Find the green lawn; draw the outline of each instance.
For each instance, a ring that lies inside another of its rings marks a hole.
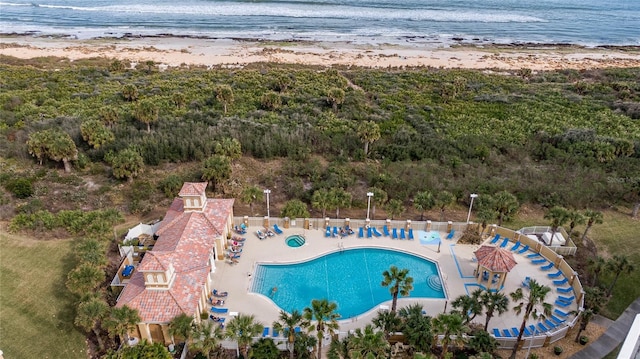
[[[609,301],[602,314],[612,319],[616,319],[627,307],[633,301],[640,296],[640,286],[636,285],[640,282],[640,225],[640,221],[630,218],[630,209],[621,208],[617,211],[604,211],[604,223],[593,225],[589,235],[597,245],[599,255],[608,258],[614,255],[626,255],[636,269],[630,275],[624,274],[620,276]],[[520,216],[513,221],[504,224],[507,228],[517,229],[528,226],[539,225],[548,225],[548,220],[543,219],[543,212],[531,213],[525,216]],[[606,285],[612,282],[613,275],[603,275],[602,282]],[[574,229],[580,233],[584,232],[585,226],[581,225]]]
[[[0,347],[7,358],[87,358],[84,334],[73,326],[74,310],[73,299],[64,286],[66,274],[73,266],[73,261],[70,257],[70,240],[38,240],[10,235],[0,231]]]

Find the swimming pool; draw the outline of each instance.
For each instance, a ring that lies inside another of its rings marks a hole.
[[[312,299],[326,298],[337,303],[341,319],[346,319],[360,315],[372,309],[381,303],[392,299],[388,287],[381,287],[382,273],[392,265],[409,269],[409,276],[414,277],[414,289],[409,296],[413,298],[446,298],[442,287],[437,264],[421,257],[393,250],[377,248],[355,248],[331,253],[305,262],[290,264],[258,264],[254,273],[251,291],[268,297],[283,310],[290,312],[294,309],[301,311],[311,303]]]
[[[420,230],[419,231],[415,231],[415,235],[419,240],[422,245],[437,245],[440,241],[441,243],[440,233],[436,231],[428,231],[430,232]]]
[[[304,237],[296,234],[297,235],[293,235],[289,236],[285,239],[285,243],[290,247],[297,248],[295,247],[300,247],[305,244],[306,241]]]

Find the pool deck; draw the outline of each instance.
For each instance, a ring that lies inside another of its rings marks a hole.
[[[246,239],[241,258],[234,264],[217,260],[213,278],[214,288],[229,292],[225,305],[231,313],[236,312],[255,315],[256,319],[267,327],[272,327],[272,323],[277,320],[280,310],[272,301],[263,295],[249,292],[252,284],[253,273],[257,263],[274,262],[281,263],[302,261],[320,256],[337,250],[362,247],[393,248],[428,258],[438,263],[447,299],[431,299],[399,298],[398,303],[399,308],[415,303],[421,303],[429,316],[434,316],[446,310],[451,310],[450,302],[458,296],[467,294],[478,288],[476,279],[473,274],[476,267],[473,253],[480,245],[456,245],[457,235],[451,240],[445,239],[446,233],[439,233],[442,240],[440,253],[437,252],[438,245],[422,245],[418,239],[410,240],[399,240],[384,236],[368,238],[358,238],[357,233],[343,238],[326,238],[324,229],[305,230],[298,228],[284,229],[282,234],[259,240],[255,233],[261,227],[250,227],[244,236]],[[544,271],[524,256],[531,251],[524,254],[513,254],[518,264],[508,275],[502,292],[508,294],[520,287],[525,277],[529,276],[552,288],[546,301],[553,304],[558,295],[551,278],[546,277],[548,273],[554,273],[555,269]],[[500,316],[496,316],[491,319],[488,329],[491,333],[492,328],[507,329],[520,326],[522,318],[510,310]],[[375,307],[368,312],[358,317],[340,321],[340,332],[347,332],[352,329],[363,327],[374,318],[379,308]],[[286,245],[285,240],[288,235],[299,234],[305,237],[306,243],[302,247],[292,248]],[[574,301],[571,306],[559,309],[568,312],[578,309]],[[477,316],[473,322],[484,324],[484,317]],[[391,295],[389,301],[379,304],[391,307]],[[571,296],[572,292],[560,295]],[[509,309],[515,305],[510,302]]]

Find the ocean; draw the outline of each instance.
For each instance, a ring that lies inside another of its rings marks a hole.
[[[13,0],[0,3],[0,32],[7,33],[66,36],[81,38],[166,35],[218,38],[273,40],[346,41],[357,43],[414,43],[418,45],[430,44],[447,46],[453,43],[498,44],[542,43],[547,44],[573,44],[587,46],[610,45],[640,45],[640,0],[404,0],[125,0]]]

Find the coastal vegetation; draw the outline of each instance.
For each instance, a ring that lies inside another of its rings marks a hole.
[[[104,282],[114,274],[107,254],[113,250],[113,226],[128,216],[146,215],[165,208],[185,181],[208,180],[214,196],[237,198],[235,212],[239,215],[264,215],[262,188],[272,188],[272,215],[295,217],[345,216],[367,207],[367,192],[373,192],[371,219],[398,218],[445,220],[465,218],[470,193],[480,193],[475,214],[484,231],[494,220],[511,227],[536,224],[554,227],[568,226],[585,259],[600,253],[603,260],[585,261],[567,258],[591,286],[601,286],[610,297],[599,312],[614,318],[638,295],[640,253],[635,244],[640,191],[640,69],[536,72],[448,70],[429,68],[404,69],[318,68],[257,63],[242,69],[196,67],[160,70],[153,62],[135,65],[98,59],[69,62],[41,59],[22,61],[1,57],[0,72],[0,218],[9,231],[40,239],[77,238],[73,240],[19,242],[2,234],[2,283],[17,276],[43,284],[28,294],[23,287],[0,291],[3,302],[22,309],[24,297],[45,298],[23,310],[1,314],[18,328],[30,323],[40,328],[37,334],[51,343],[51,356],[87,357],[80,332],[106,340],[97,345],[108,350],[137,317],[126,309],[105,311],[103,303],[114,304]],[[493,315],[507,311],[507,297],[492,298],[482,292],[457,303],[459,313],[425,320],[421,308],[395,310],[395,296],[411,289],[401,271],[389,272],[388,286],[394,299],[392,315],[380,315],[374,323],[386,336],[404,325],[407,341],[426,354],[431,348],[435,331],[450,339],[468,331],[469,315],[485,310]],[[306,347],[314,347],[334,326],[335,308],[319,299],[303,312],[302,327],[317,328],[315,333],[289,339],[290,354],[302,355]],[[31,327],[12,335],[2,326],[3,345],[13,356],[42,357],[37,348],[25,342]],[[351,343],[334,344],[330,353],[343,351],[357,355],[380,356],[362,344],[381,341],[380,336],[364,327]],[[245,354],[252,349],[240,334],[259,329],[245,316],[235,331]],[[199,338],[215,328],[196,328],[194,332],[176,330],[177,336]],[[215,350],[217,342],[199,344],[204,352]],[[56,344],[60,334],[69,345]],[[96,296],[82,295],[97,287]],[[322,327],[309,324],[320,317]],[[281,318],[283,327],[289,327],[288,318]],[[45,332],[47,326],[61,331]],[[260,350],[271,351],[267,343]]]

